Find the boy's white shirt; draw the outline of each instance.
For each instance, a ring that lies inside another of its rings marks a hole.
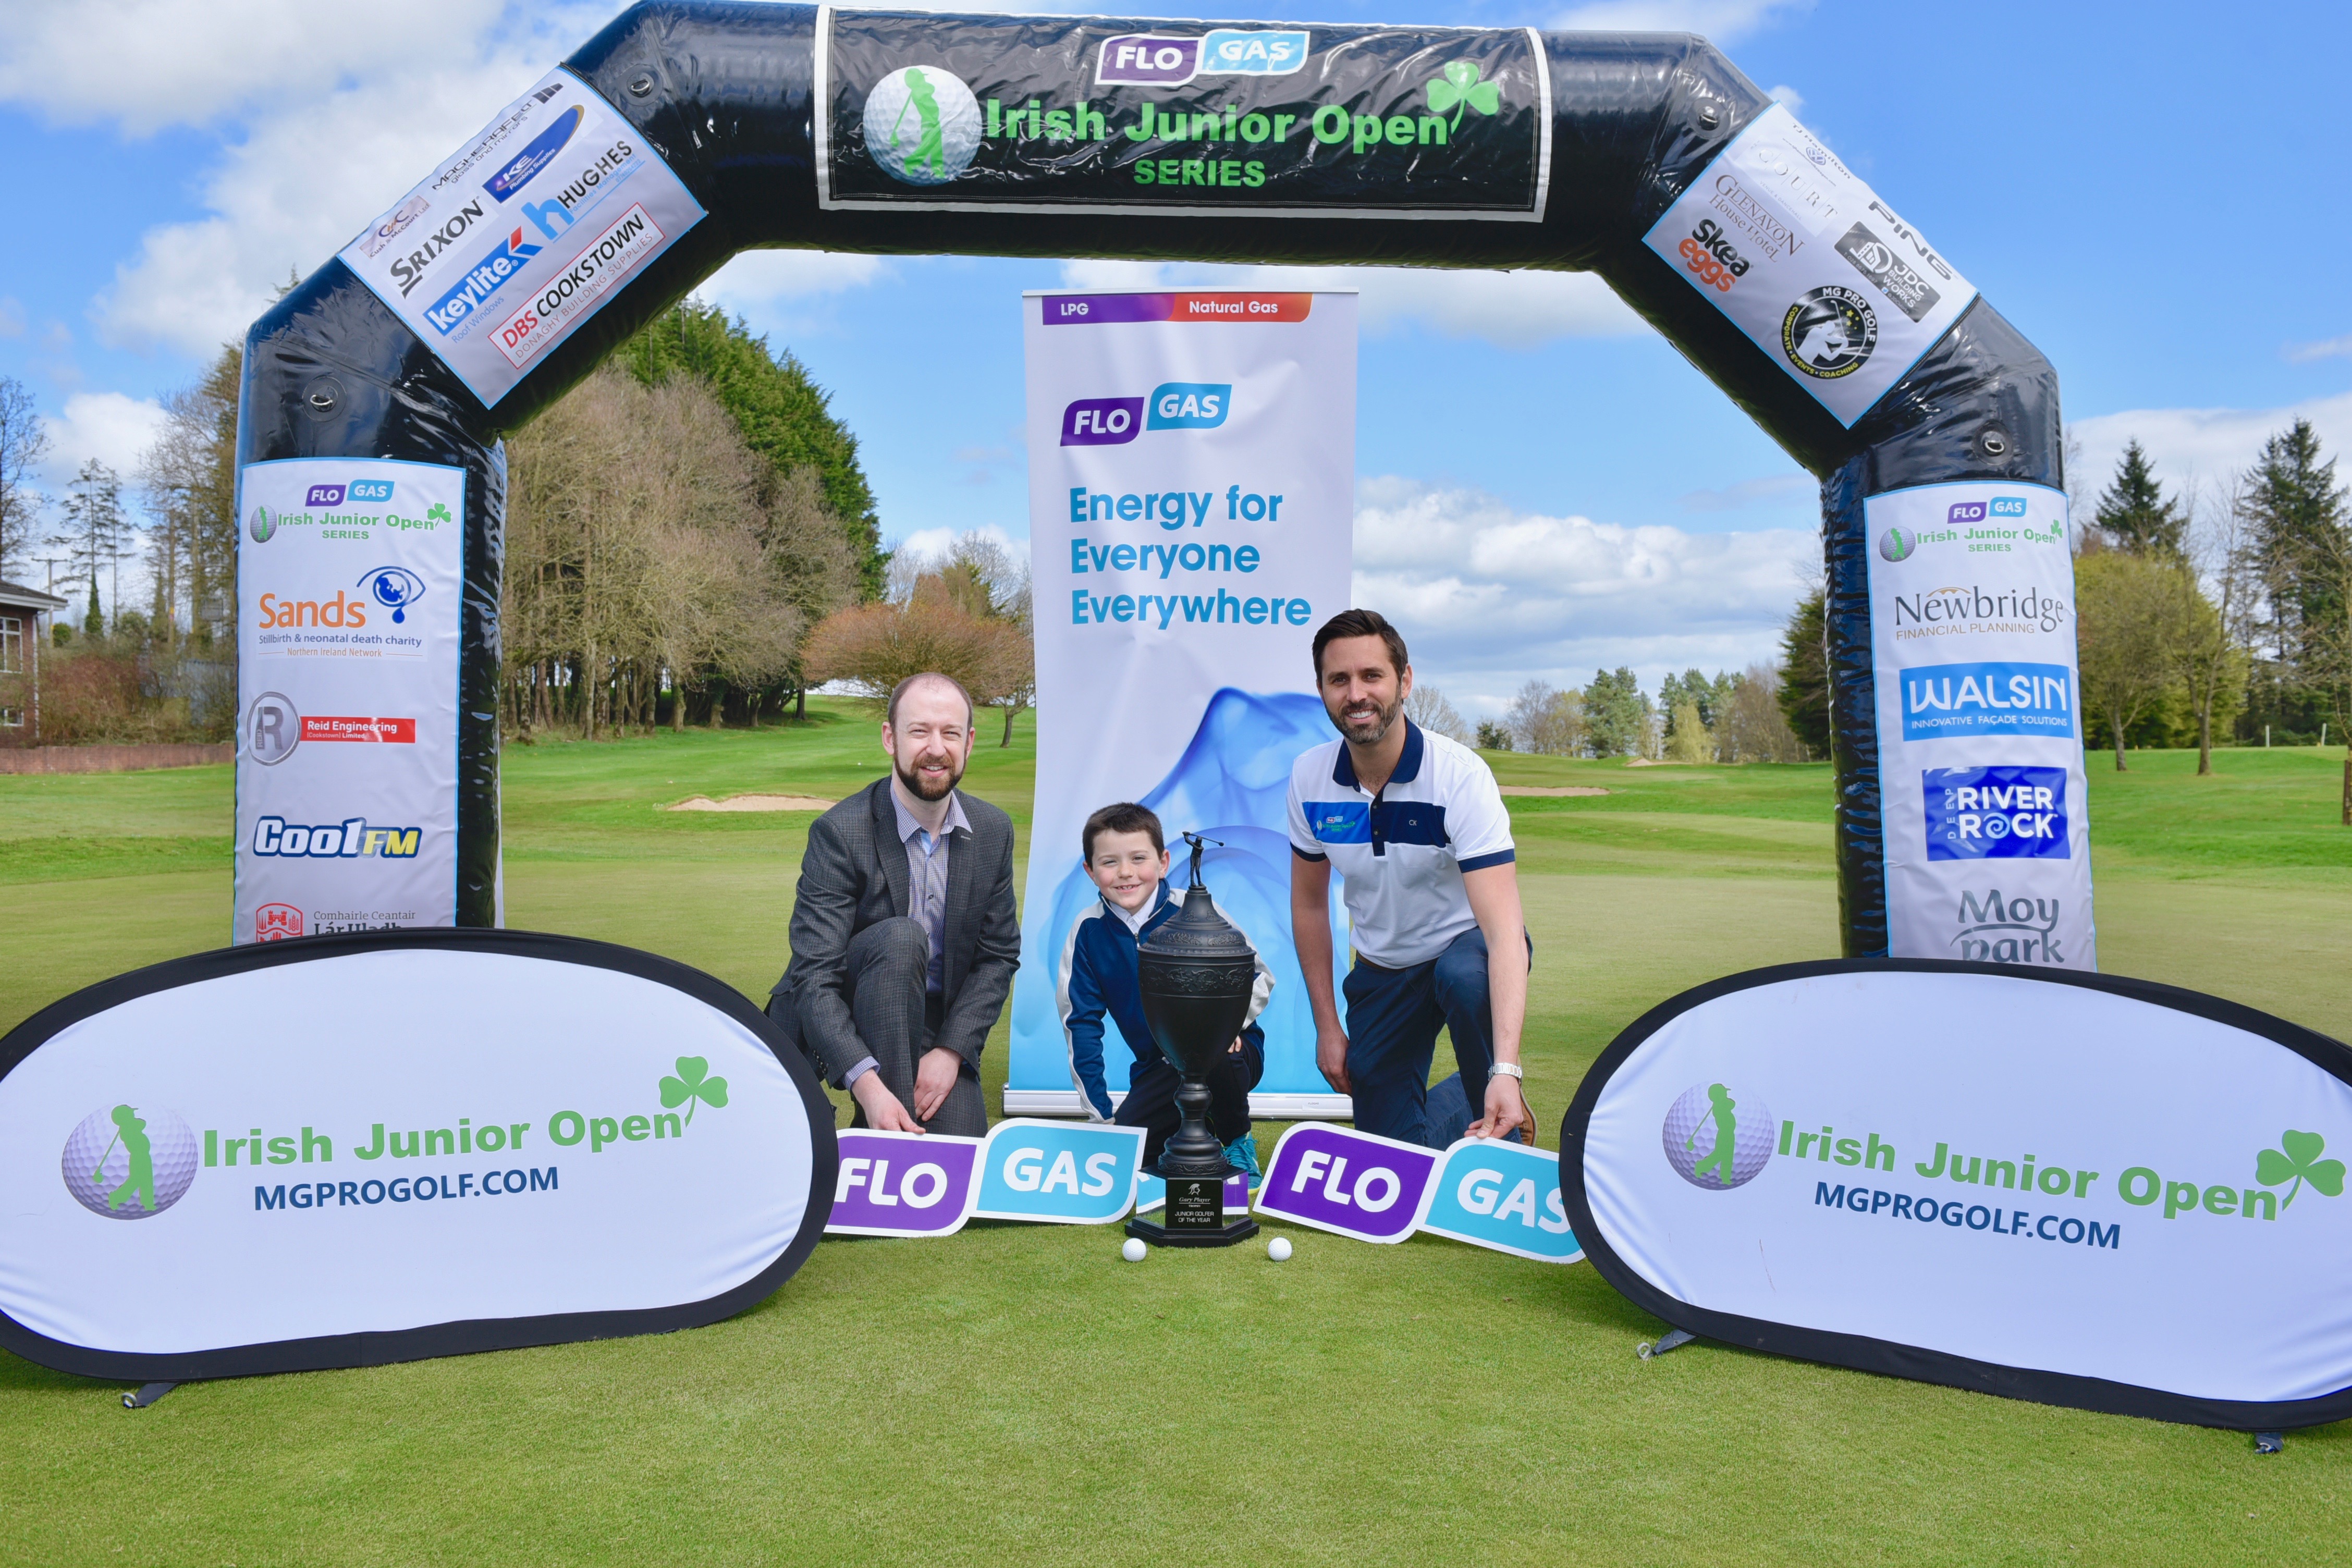
[[[1078,935],[1088,915],[1073,921],[1055,973],[1058,1014],[1064,1022],[1066,1054],[1079,1105],[1090,1122],[1108,1121],[1095,1110],[1077,1070],[1068,1032],[1068,1020],[1073,1010],[1069,994],[1069,978]],[[1255,967],[1252,998],[1243,1026],[1255,1022],[1268,1005],[1276,979],[1257,946],[1244,931],[1244,940],[1250,942]],[[1164,877],[1132,914],[1098,891],[1098,903],[1137,934],[1157,909],[1159,889],[1166,884]],[[1186,889],[1170,886],[1166,889],[1171,906],[1181,906]],[[1117,1022],[1106,1012],[1106,1037]]]

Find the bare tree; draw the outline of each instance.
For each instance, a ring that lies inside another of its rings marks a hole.
[[[1031,571],[1027,559],[986,531],[971,531],[956,536],[940,557],[903,549],[892,553],[889,580],[891,602],[908,605],[919,584],[934,582],[949,602],[975,621],[998,623],[1009,631],[996,638],[995,694],[984,700],[1004,712],[1000,746],[1010,746],[1018,716],[1034,704],[1036,689]]]
[[[1583,754],[1588,742],[1583,693],[1572,689],[1562,691],[1539,679],[1530,679],[1520,689],[1507,710],[1504,723],[1510,734],[1515,750],[1542,754],[1574,756]]]
[[[1717,752],[1721,761],[1731,763],[1799,763],[1807,760],[1805,748],[1791,727],[1779,700],[1780,672],[1773,667],[1759,663],[1734,678],[1716,727]]]
[[[870,698],[882,699],[905,677],[929,669],[961,680],[978,704],[997,705],[1033,666],[1026,636],[1010,620],[977,614],[958,599],[954,584],[941,574],[919,577],[903,603],[882,601],[839,611],[820,625],[811,638],[805,657],[816,679],[847,681]]]
[[[227,344],[198,381],[166,396],[164,426],[141,459],[136,479],[154,524],[149,533],[149,563],[153,587],[152,620],[160,638],[173,637],[184,617],[199,645],[234,630],[236,521],[236,447],[241,350]]]
[[[1472,743],[1472,731],[1438,687],[1416,683],[1404,703],[1404,712],[1416,725],[1467,745]]]
[[[2249,668],[2255,585],[2246,549],[2247,531],[2239,482],[2233,480],[2218,492],[2192,476],[2181,488],[2180,503],[2186,518],[2179,602],[2173,609],[2177,635],[2166,648],[2172,672],[2186,695],[2198,729],[2199,775],[2210,775],[2212,738],[2217,726],[2227,728],[2242,700]]]
[[[2129,729],[2173,683],[2175,677],[2169,649],[2183,636],[2184,575],[2176,564],[2153,557],[2108,550],[2083,554],[2075,567],[2078,658],[2084,717],[2100,719],[2109,731],[2117,771],[2127,771],[2126,751]]]
[[[28,480],[35,468],[48,448],[49,442],[30,391],[18,380],[0,376],[0,578],[6,577],[13,563],[20,570],[28,565],[41,505]]]

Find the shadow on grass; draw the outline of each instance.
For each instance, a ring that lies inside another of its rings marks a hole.
[[[58,1394],[91,1395],[111,1389],[128,1390],[138,1385],[85,1377],[46,1368],[6,1351],[0,1351],[0,1394]]]

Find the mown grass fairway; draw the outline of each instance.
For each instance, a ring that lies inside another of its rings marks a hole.
[[[1633,1350],[1661,1329],[1581,1267],[1549,1268],[1429,1238],[1382,1249],[1292,1230],[1298,1255],[1277,1267],[1255,1247],[1122,1264],[1110,1230],[978,1225],[949,1242],[829,1241],[777,1296],[732,1321],[688,1333],[347,1372],[189,1385],[148,1412],[122,1411],[114,1390],[0,1355],[0,1561],[28,1563],[1146,1562],[1286,1563],[2326,1563],[2352,1556],[2352,1424],[2291,1436],[2284,1456],[2257,1460],[2244,1436],[2050,1409],[1700,1345],[1644,1365]],[[1601,784],[1608,797],[1513,800],[1537,962],[1528,1081],[1548,1146],[1583,1067],[1619,1028],[1664,996],[1719,973],[1836,951],[1826,768],[1647,768],[1500,756],[1505,783]],[[508,921],[662,951],[761,996],[779,971],[805,816],[667,814],[664,803],[757,791],[838,796],[879,772],[870,722],[831,710],[806,728],[511,749],[506,769]],[[2352,1038],[2352,832],[2335,825],[2343,751],[2222,752],[2216,779],[2195,779],[2193,754],[2134,753],[2129,774],[2090,766],[2103,967],[2216,992]],[[0,877],[16,916],[0,928],[0,1029],[86,983],[226,940],[231,784],[226,768],[119,775],[0,778]],[[1027,823],[1033,762],[1025,733],[1000,750],[991,725],[967,785]]]

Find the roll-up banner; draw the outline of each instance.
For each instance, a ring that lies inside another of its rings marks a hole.
[[[236,757],[236,837],[233,943],[324,933],[454,924],[457,894],[458,700],[465,485],[461,468],[403,461],[319,458],[252,463],[239,474],[238,600],[240,720]]]
[[[769,1022],[730,986],[671,961],[602,943],[529,933],[442,930],[337,936],[198,954],[107,981],[50,1006],[0,1040],[0,1342],[32,1362],[89,1376],[173,1380],[357,1365],[691,1327],[722,1319],[767,1297],[793,1274],[821,1236],[835,1179],[832,1110],[797,1049],[778,1049]]]
[[[1842,424],[1849,428],[1946,333],[1977,296],[1975,288],[1783,107],[1775,102],[1739,132],[1645,236],[1646,242]]]
[[[1638,1304],[1692,1333],[1769,1352],[2052,1404],[2229,1427],[2278,1429],[2352,1416],[2352,1204],[2343,1194],[2352,1136],[2352,1049],[2257,1010],[2157,984],[2056,971],[1895,959],[1797,964],[1730,976],[1662,1004],[1611,1044],[1580,1087],[1562,1132],[1562,1181],[1574,1233],[1603,1278]]]
[[[1029,294],[1024,300],[1038,697],[1037,784],[1004,1110],[1008,1114],[1082,1113],[1060,1003],[1075,925],[1099,900],[1082,867],[1081,827],[1095,808],[1136,800],[1158,813],[1171,840],[1189,829],[1220,841],[1204,864],[1221,910],[1247,933],[1276,977],[1265,1013],[1265,1069],[1252,1103],[1261,1115],[1347,1116],[1350,1105],[1316,1070],[1312,1019],[1289,930],[1286,794],[1292,760],[1333,733],[1313,688],[1312,631],[1348,604],[1350,584],[1357,336],[1355,294],[1208,290]],[[1124,1095],[1132,1052],[1107,1017],[1104,1068],[1113,1098]],[[1346,929],[1335,887],[1334,929]]]
[[[820,7],[815,73],[818,202],[822,209],[1188,215],[1278,214],[1298,217],[1433,217],[1541,222],[1546,209],[1553,122],[1547,56],[1532,29],[1247,26],[1228,27],[1096,17],[976,17]]]
[[[1890,955],[2091,970],[2096,967],[2084,766],[2079,722],[2074,590],[2066,497],[2058,490],[2023,484],[1971,482],[1913,488],[1867,498],[1869,602],[1876,686]]]

